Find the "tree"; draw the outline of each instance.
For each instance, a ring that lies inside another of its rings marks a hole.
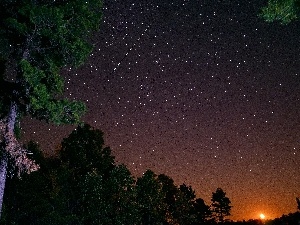
[[[139,219],[138,209],[136,203],[136,193],[134,187],[134,180],[129,171],[124,165],[120,165],[113,168],[108,177],[104,178],[102,175],[95,172],[89,172],[82,177],[78,182],[78,185],[72,184],[73,189],[73,193],[78,192],[78,194],[69,197],[68,199],[76,203],[70,210],[72,215],[76,215],[77,220],[82,224],[101,225],[129,225],[136,224]]]
[[[299,211],[300,209],[300,199],[297,197],[296,196],[297,208]]]
[[[211,209],[211,210],[213,214],[216,218],[217,222],[219,222],[223,223],[224,221],[224,217],[227,216],[231,215],[230,212],[232,207],[231,204],[230,206],[231,202],[227,196],[226,198],[226,194],[221,188],[217,188],[216,190],[217,191],[212,193],[212,197],[211,202],[212,200]]]
[[[205,224],[210,216],[211,218],[211,213],[210,208],[209,206],[205,204],[204,200],[200,198],[198,198],[194,201],[193,205],[194,211],[196,218],[196,223],[194,224]]]
[[[194,191],[191,186],[187,186],[186,184],[183,184],[179,186],[178,191],[176,195],[175,208],[174,215],[174,219],[177,223],[178,224],[184,224],[189,225],[193,224],[196,220],[193,204],[196,196]]]
[[[78,123],[81,116],[85,111],[85,107],[83,103],[60,98],[63,91],[64,82],[59,73],[64,66],[74,67],[81,66],[92,49],[88,39],[92,32],[98,28],[101,17],[101,0],[91,0],[85,1],[77,0],[61,1],[39,0],[1,0],[0,5],[1,10],[0,21],[0,128],[1,151],[0,174],[0,210],[2,207],[2,203],[7,172],[8,161],[17,168],[18,174],[25,172],[29,173],[38,169],[38,165],[27,156],[27,152],[17,140],[15,134],[15,129],[25,114],[38,119],[57,124],[71,124]]]
[[[61,144],[61,149],[59,150],[60,158],[65,166],[71,171],[72,171],[74,179],[90,172],[95,172],[102,175],[107,177],[109,172],[113,169],[114,165],[114,156],[111,155],[111,149],[104,146],[103,132],[98,129],[96,129],[87,124],[83,124],[78,126],[67,138],[64,138]]]
[[[300,14],[300,0],[268,0],[268,5],[262,8],[260,15],[265,21],[270,22],[278,21],[283,24],[285,24],[289,23],[294,20],[298,19],[298,18]]]
[[[178,192],[178,188],[177,187],[174,183],[174,180],[168,176],[164,174],[160,174],[157,178],[158,182],[162,185],[162,190],[164,197],[163,201],[166,206],[165,209],[164,215],[164,220],[163,224],[176,224],[176,222],[174,218],[174,214],[176,207],[175,208],[176,197]]]
[[[114,168],[111,172],[108,180],[103,184],[105,185],[106,201],[105,208],[107,212],[106,216],[110,219],[109,223],[103,223],[103,225],[127,225],[138,224],[140,221],[140,216],[138,211],[137,200],[136,202],[137,195],[136,190],[134,185],[135,181],[132,176],[129,170],[123,165],[119,165]]]
[[[137,198],[137,202],[141,219],[142,225],[153,225],[158,224],[163,222],[165,217],[165,212],[167,207],[164,202],[165,194],[162,190],[162,184],[157,180],[157,176],[152,170],[147,170],[143,175],[143,176],[138,178],[136,184]]]
[[[22,225],[37,224],[43,225],[50,224],[60,224],[58,218],[51,201],[52,184],[50,175],[51,165],[52,164],[50,159],[45,159],[39,147],[36,143],[31,142],[25,147],[34,154],[31,155],[40,166],[40,168],[37,172],[23,175],[21,180],[16,177],[11,177],[7,182],[6,192],[4,198],[4,206],[1,220],[1,224],[24,224]]]
[[[29,144],[28,149],[36,154],[31,155],[39,163],[41,168],[35,173],[23,175],[22,179],[14,177],[7,182],[9,189],[5,195],[4,208],[1,224],[13,224],[32,225],[37,224],[41,225],[52,224],[81,225],[85,224],[96,225],[128,225],[137,224],[141,221],[137,205],[136,196],[135,181],[130,172],[124,165],[114,166],[114,159],[111,155],[107,147],[104,147],[103,134],[100,130],[94,129],[88,125],[83,125],[78,127],[66,138],[62,142],[58,158],[44,158],[36,144]]]
[[[58,185],[58,190],[55,194],[56,204],[60,207],[62,212],[70,218],[73,218],[77,224],[109,224],[110,219],[107,215],[109,211],[110,204],[108,200],[112,194],[106,188],[105,183],[109,182],[111,174],[115,175],[115,173],[111,172],[115,170],[115,165],[114,158],[111,154],[110,148],[104,146],[103,132],[97,129],[92,128],[89,124],[82,125],[79,125],[67,138],[63,139],[59,152],[59,156],[61,163],[57,169],[54,178],[54,183]],[[118,183],[112,183],[111,189]]]

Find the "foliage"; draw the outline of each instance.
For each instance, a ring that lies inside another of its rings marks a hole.
[[[79,0],[63,1],[54,1],[40,0],[36,1],[28,0],[3,0],[0,4],[1,9],[0,24],[0,45],[1,73],[0,86],[6,86],[5,91],[0,92],[0,100],[3,105],[7,105],[7,102],[14,101],[18,104],[19,113],[28,114],[38,119],[59,124],[78,123],[81,115],[85,112],[84,103],[57,98],[63,93],[63,80],[59,73],[64,66],[75,67],[82,65],[92,49],[88,41],[91,32],[97,30],[100,24],[102,4],[100,0],[95,0],[83,1]],[[10,70],[5,69],[9,63]]]
[[[77,67],[83,64],[90,53],[92,48],[88,40],[92,32],[98,29],[101,17],[102,0],[89,0],[85,1],[77,0],[61,1],[39,0],[1,0],[0,5],[1,10],[0,21],[0,136],[1,142],[0,167],[0,214],[2,209],[2,205],[8,165],[16,168],[19,175],[25,172],[29,173],[37,170],[39,166],[28,157],[27,150],[23,148],[17,139],[14,129],[20,120],[25,115],[57,124],[75,124],[80,122],[80,118],[86,110],[83,103],[62,98],[64,82],[59,73],[65,67]]]
[[[187,186],[186,184],[183,184],[179,186],[178,191],[176,195],[175,209],[174,216],[175,221],[179,224],[184,224],[188,225],[193,224],[196,220],[195,215],[193,209],[193,204],[196,196],[194,191],[191,186]]]
[[[174,183],[174,180],[168,176],[164,174],[160,174],[159,176],[158,174],[157,180],[160,184],[162,187],[162,191],[164,196],[163,203],[165,204],[164,219],[164,223],[167,224],[175,224],[175,220],[174,216],[176,208],[175,204],[176,200],[176,196],[178,192],[178,188],[177,187]]]
[[[298,0],[268,0],[268,5],[262,8],[260,15],[265,21],[269,22],[278,21],[283,24],[287,24],[294,20],[298,19],[300,12],[300,1]]]
[[[210,219],[211,218],[211,214],[210,207],[209,206],[205,204],[204,200],[200,198],[197,198],[193,203],[193,208],[195,215],[196,224],[203,224],[207,223]]]
[[[163,224],[168,225],[188,225],[211,224],[209,220],[211,216],[210,208],[204,203],[203,199],[197,198],[192,187],[184,184],[177,187],[174,183],[173,179],[164,174],[156,175],[152,170],[147,170],[142,176],[135,180],[125,165],[116,165],[113,157],[109,148],[105,146],[102,132],[86,124],[77,127],[68,137],[63,139],[58,152],[57,158],[45,158],[37,144],[31,142],[26,146],[33,154],[29,156],[41,166],[40,170],[35,173],[24,175],[21,180],[13,177],[8,181],[7,191],[4,204],[4,213],[0,224],[44,225],[49,224],[82,225],[86,224],[95,225],[130,225],[134,224],[147,225]],[[229,201],[224,192],[221,199]],[[214,204],[222,201],[216,198]],[[221,189],[217,189],[218,194]]]
[[[105,189],[104,193],[106,202],[105,204],[107,213],[106,217],[110,218],[109,223],[104,223],[102,224],[121,225],[131,225],[137,223],[140,219],[138,208],[136,200],[137,196],[135,186],[134,188],[135,181],[132,176],[130,172],[124,165],[119,165],[121,166],[117,166],[112,170],[108,179],[105,183]]]
[[[149,225],[161,223],[163,222],[165,217],[164,213],[167,207],[164,201],[165,194],[162,190],[162,184],[157,180],[157,176],[152,170],[147,170],[143,175],[143,176],[137,179],[136,185],[137,197],[137,201],[139,212],[141,216],[142,224],[145,225]]]
[[[35,160],[41,165],[41,169],[35,173],[29,174],[24,175],[21,180],[16,177],[13,177],[7,181],[6,191],[4,201],[3,217],[1,219],[1,224],[25,224],[23,225],[32,224],[54,224],[52,220],[52,203],[50,200],[50,195],[52,187],[48,169],[46,165],[50,165],[51,164],[50,160],[45,159],[37,144],[30,142],[27,146],[28,150],[32,151]]]
[[[212,193],[212,197],[211,202],[212,200],[211,209],[213,214],[216,218],[218,223],[219,222],[224,222],[224,217],[231,215],[230,212],[232,207],[231,204],[230,206],[231,202],[227,196],[226,198],[226,194],[221,188],[217,188],[216,190],[217,191]]]
[[[80,126],[66,138],[62,142],[59,158],[54,159],[50,158],[45,158],[38,148],[37,144],[31,143],[27,147],[33,152],[32,157],[41,165],[41,169],[37,172],[24,176],[21,180],[13,177],[8,183],[8,191],[5,197],[5,205],[4,218],[2,218],[2,224],[37,224],[41,225],[45,224],[84,224],[111,225],[126,224],[130,225],[136,223],[139,219],[136,203],[136,194],[134,186],[135,182],[128,169],[124,165],[114,166],[114,159],[110,154],[109,148],[104,147],[103,134],[100,130],[94,129],[88,125]]]
[[[113,168],[114,164],[114,158],[111,154],[111,151],[109,147],[104,147],[104,143],[103,134],[100,130],[92,128],[89,124],[84,124],[78,126],[67,138],[63,139],[61,144],[60,157],[65,166],[74,171],[74,174],[80,175],[85,174],[89,172],[95,172],[104,176]]]
[[[274,225],[291,224],[299,224],[300,218],[300,212],[296,212],[294,213],[290,213],[287,215],[283,215],[279,218],[274,219],[274,220],[269,222],[270,225]]]
[[[115,168],[113,155],[112,157],[110,147],[104,147],[103,133],[99,130],[93,128],[86,124],[78,126],[69,136],[62,141],[60,153],[61,165],[59,166],[55,176],[56,182],[60,187],[56,194],[57,199],[65,199],[66,204],[61,207],[66,208],[67,214],[68,214],[73,216],[79,224],[109,224],[107,216],[104,216],[107,212],[106,198],[111,195],[106,195],[107,190],[105,184],[110,178],[111,171]]]

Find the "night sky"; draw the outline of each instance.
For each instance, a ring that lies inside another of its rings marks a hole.
[[[300,40],[300,22],[294,22],[286,26],[276,23],[268,24],[257,17],[260,7],[267,2],[256,0],[251,1],[229,0],[147,0],[107,0],[104,4],[104,15],[100,31],[93,36],[94,50],[84,66],[77,69],[68,68],[63,72],[66,82],[66,96],[71,99],[81,100],[85,102],[89,110],[82,120],[104,131],[106,144],[110,146],[117,162],[126,164],[135,177],[140,176],[148,168],[158,174],[163,173],[174,179],[177,185],[184,183],[193,187],[198,197],[203,198],[209,205],[212,193],[220,186],[233,203],[231,220],[258,218],[260,213],[264,213],[268,219],[296,211],[297,207],[295,198],[300,195]],[[70,133],[74,126],[65,126],[57,127],[28,119],[23,124],[24,138],[38,141],[46,153],[51,154],[62,139]]]

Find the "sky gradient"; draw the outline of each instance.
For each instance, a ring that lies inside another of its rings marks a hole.
[[[296,211],[297,206],[295,198],[300,195],[300,131],[300,38],[300,22],[294,22],[286,26],[276,23],[268,24],[257,17],[259,9],[266,3],[258,0],[251,1],[225,0],[176,0],[168,1],[108,0],[104,2],[103,21],[99,32],[95,33],[91,41],[94,45],[94,50],[84,66],[78,69],[68,68],[63,71],[66,83],[65,94],[68,98],[85,101],[89,110],[82,120],[104,132],[106,144],[110,146],[118,163],[125,163],[135,176],[140,176],[148,168],[158,174],[163,173],[174,179],[177,185],[184,183],[193,187],[198,197],[203,198],[209,205],[212,192],[221,187],[227,194],[233,204],[231,220],[257,218],[263,212],[267,218],[272,218]],[[51,154],[62,139],[68,135],[74,127],[70,126],[57,127],[32,120],[28,118],[22,123],[25,140],[33,139],[39,142],[46,153]]]

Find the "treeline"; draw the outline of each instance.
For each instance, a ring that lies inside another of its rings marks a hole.
[[[251,219],[247,221],[228,222],[224,222],[226,223],[224,225],[228,224],[233,225],[299,225],[300,223],[300,212],[295,212],[287,215],[283,215],[279,218],[271,219],[267,220]]]
[[[200,198],[196,198],[195,192],[192,187],[185,184],[176,187],[172,178],[164,174],[157,175],[149,169],[140,177],[135,179],[125,165],[116,165],[114,158],[109,147],[105,147],[102,132],[86,124],[78,127],[66,138],[62,142],[57,152],[57,156],[49,158],[44,157],[37,144],[30,142],[26,147],[33,153],[31,157],[41,166],[37,172],[23,175],[21,179],[14,177],[8,179],[4,199],[4,208],[0,224],[45,225],[150,225],[160,224],[169,225],[179,224],[183,225],[214,224],[225,221],[226,217],[230,215],[231,203],[225,192],[221,188],[217,188],[216,192],[212,193],[212,201],[209,206]]]

